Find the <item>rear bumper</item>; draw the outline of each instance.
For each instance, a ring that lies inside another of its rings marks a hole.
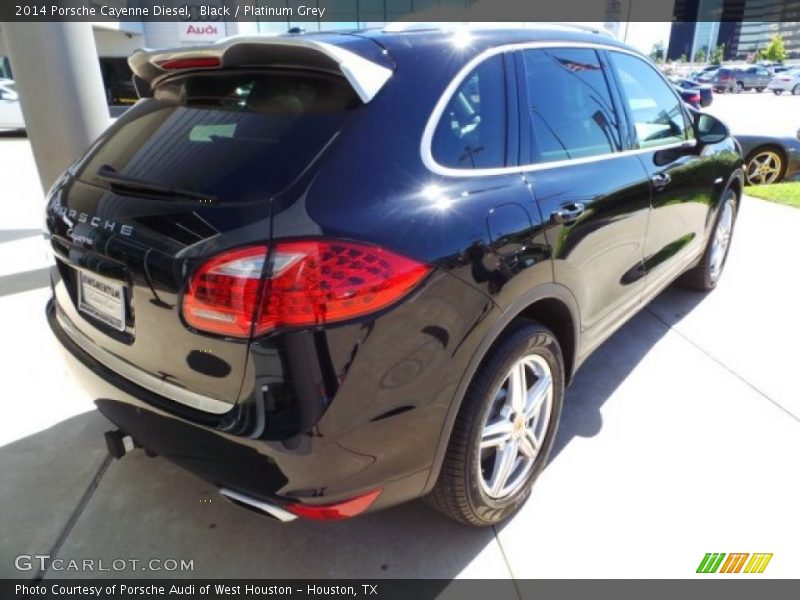
[[[380,476],[393,470],[391,465],[382,465],[382,469],[371,469],[376,457],[349,450],[341,443],[328,443],[322,439],[272,441],[242,437],[218,430],[225,417],[186,411],[174,403],[122,377],[99,362],[75,343],[67,334],[59,321],[55,304],[51,299],[46,308],[49,325],[60,345],[65,363],[74,379],[91,395],[99,411],[117,427],[143,447],[190,471],[219,488],[229,490],[276,505],[299,501],[306,504],[328,504],[346,499],[379,487],[384,490],[369,510],[379,509],[417,497],[421,494],[429,475],[429,468],[410,473],[397,469],[395,477]],[[431,461],[434,450],[430,447]]]

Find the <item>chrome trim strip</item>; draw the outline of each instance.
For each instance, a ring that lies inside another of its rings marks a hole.
[[[57,312],[56,316],[61,327],[74,343],[93,358],[108,368],[132,382],[152,392],[184,405],[209,413],[219,415],[229,412],[235,405],[192,392],[154,376],[142,370],[110,352],[97,346],[65,316]]]
[[[436,128],[447,104],[458,87],[472,70],[480,63],[498,54],[526,49],[553,48],[586,48],[620,52],[634,56],[646,62],[639,53],[622,47],[599,43],[559,41],[545,41],[508,44],[487,49],[471,59],[450,82],[436,104],[426,124],[421,141],[420,149],[422,160],[426,167],[435,174],[452,177],[478,177],[509,174],[521,174],[527,172],[551,169],[569,165],[588,163],[626,156],[684,147],[696,147],[696,140],[689,140],[657,146],[627,150],[595,156],[524,165],[478,169],[461,169],[443,166],[436,162],[432,155],[432,139]]]
[[[234,500],[257,509],[270,515],[283,522],[288,522],[296,519],[297,516],[274,504],[259,500],[226,488],[222,488],[219,493],[229,500]]]

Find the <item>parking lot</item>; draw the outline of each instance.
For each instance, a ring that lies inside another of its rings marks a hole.
[[[800,126],[800,96],[794,96],[789,93],[783,93],[780,97],[766,90],[760,93],[753,91],[748,91],[737,94],[715,94],[712,104],[704,110],[722,119],[729,124],[734,132],[742,134],[751,133],[793,135]]]
[[[716,291],[706,296],[670,287],[589,358],[569,390],[554,453],[529,502],[506,526],[476,531],[455,524],[418,502],[341,523],[275,523],[224,502],[212,487],[159,458],[148,458],[140,450],[120,461],[109,460],[101,434],[110,427],[66,374],[44,318],[47,277],[41,235],[42,196],[27,138],[0,133],[0,160],[4,190],[0,239],[0,359],[3,365],[4,418],[0,422],[0,578],[82,577],[86,572],[17,570],[15,556],[45,554],[64,559],[192,560],[193,571],[140,570],[138,566],[92,574],[102,577],[376,577],[471,578],[691,577],[706,552],[766,552],[775,554],[763,577],[797,577],[800,560],[800,487],[800,396],[795,379],[800,283],[795,262],[800,253],[800,210],[745,197],[725,275]],[[800,125],[800,96],[749,93],[717,97],[709,111],[729,121],[734,130],[792,134]]]

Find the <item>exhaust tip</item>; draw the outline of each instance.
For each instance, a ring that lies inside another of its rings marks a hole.
[[[256,512],[262,515],[266,515],[282,522],[288,522],[296,519],[297,516],[285,510],[278,505],[254,498],[227,488],[224,488],[219,491],[222,496],[234,504]]]

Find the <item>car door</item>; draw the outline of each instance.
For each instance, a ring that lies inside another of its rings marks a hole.
[[[595,48],[535,47],[520,50],[517,55],[520,93],[521,151],[524,174],[541,211],[552,252],[555,282],[567,287],[576,298],[580,311],[583,355],[607,337],[641,301],[643,289],[643,247],[650,204],[649,180],[637,156],[623,151],[626,137],[624,116],[619,109],[619,98],[610,82],[607,64]]]
[[[650,180],[651,210],[644,247],[644,266],[649,287],[661,288],[665,281],[673,278],[703,252],[706,221],[710,212],[713,188],[722,182],[716,180],[719,170],[714,168],[714,156],[703,157],[698,151],[691,123],[684,104],[668,83],[652,64],[639,56],[626,52],[609,50],[607,54],[623,98],[623,105],[629,121],[632,138],[631,143]]]

